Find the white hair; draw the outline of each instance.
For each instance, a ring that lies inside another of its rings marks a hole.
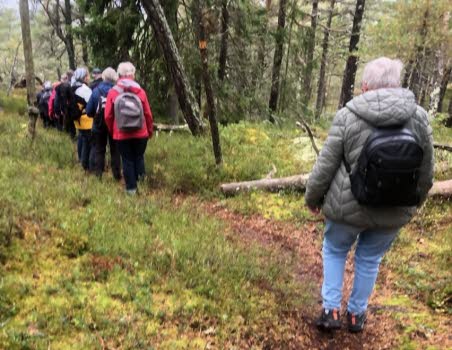
[[[362,79],[362,83],[366,85],[369,90],[373,90],[381,88],[396,88],[401,86],[400,79],[401,81],[401,72],[403,68],[403,63],[399,60],[393,60],[385,57],[381,57],[367,63],[364,68]]]
[[[133,77],[135,74],[136,70],[134,66],[131,62],[122,62],[118,65],[117,72],[120,78],[121,77]]]
[[[109,67],[107,67],[102,73],[102,79],[105,81],[109,81],[115,83],[118,78],[118,76],[116,72],[113,68]]]

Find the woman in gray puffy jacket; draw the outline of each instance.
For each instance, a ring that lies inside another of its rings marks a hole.
[[[425,201],[433,180],[433,149],[432,130],[429,124],[426,111],[416,104],[415,95],[410,91],[400,87],[400,77],[403,66],[400,61],[382,57],[368,63],[364,69],[362,81],[362,94],[351,100],[336,115],[324,146],[318,158],[308,181],[305,199],[307,206],[316,214],[321,209],[326,218],[326,224],[323,245],[323,266],[324,276],[322,288],[323,310],[316,324],[320,329],[329,330],[340,328],[340,310],[343,280],[346,257],[353,244],[357,241],[355,256],[355,272],[353,288],[347,307],[348,329],[352,332],[362,331],[365,323],[368,300],[374,287],[382,257],[389,248],[402,226],[409,222],[420,205]],[[358,160],[369,136],[377,131],[401,128],[405,128],[416,140],[422,155],[416,173],[416,191],[417,203],[406,205],[366,205],[356,199],[356,187],[351,185],[350,175],[361,169],[362,160]]]

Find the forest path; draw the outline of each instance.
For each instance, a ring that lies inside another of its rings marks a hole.
[[[294,342],[290,345],[290,349],[393,349],[397,347],[401,329],[397,329],[396,322],[389,314],[391,307],[383,306],[377,301],[382,297],[390,295],[391,289],[386,277],[389,272],[383,265],[380,272],[377,289],[373,294],[369,304],[368,319],[364,332],[360,334],[351,334],[346,329],[345,315],[341,315],[344,326],[338,331],[334,333],[323,333],[318,331],[315,326],[315,321],[321,308],[320,290],[322,278],[322,267],[321,240],[323,236],[320,226],[322,219],[310,221],[303,225],[299,226],[294,223],[267,219],[260,215],[256,214],[245,216],[229,209],[220,202],[203,202],[196,198],[180,196],[174,199],[176,205],[186,201],[194,202],[198,208],[224,222],[234,235],[231,239],[237,239],[244,244],[256,244],[264,248],[277,251],[295,259],[295,274],[294,278],[311,288],[315,305],[306,305],[301,309],[284,316],[286,322],[292,325]],[[353,266],[352,259],[354,254],[350,254],[347,261],[345,279],[344,292],[346,301],[351,291]],[[286,345],[281,345],[276,342],[271,349],[286,348]],[[395,311],[404,311],[399,306]],[[344,303],[342,309],[347,309]],[[386,312],[378,312],[384,309]]]

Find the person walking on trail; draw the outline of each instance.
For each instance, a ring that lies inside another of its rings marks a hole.
[[[56,89],[60,83],[59,81],[56,82],[52,84],[52,89],[51,94],[49,98],[48,105],[48,111],[49,117],[54,127],[61,131],[62,130],[60,127],[59,121],[56,116],[55,113],[54,108],[54,104],[56,93]]]
[[[42,91],[40,91],[37,95],[37,103],[41,119],[42,119],[44,127],[45,128],[52,126],[52,122],[49,116],[49,108],[48,106],[49,100],[52,94],[52,85],[50,81],[49,81],[44,82],[44,83]]]
[[[153,131],[153,119],[151,109],[145,92],[135,80],[135,68],[131,62],[123,62],[119,64],[117,71],[119,78],[118,82],[108,93],[105,108],[105,121],[110,134],[117,143],[123,167],[123,173],[126,185],[126,192],[134,195],[137,191],[137,181],[145,176],[145,172],[144,155],[147,144],[148,138],[152,137]]]
[[[73,76],[72,90],[73,92],[73,99],[67,102],[70,107],[69,114],[78,132],[77,150],[80,162],[85,171],[92,170],[92,162],[93,156],[91,151],[92,141],[92,136],[91,131],[93,123],[93,119],[86,114],[86,107],[92,93],[91,89],[88,87],[89,79],[89,73],[87,69],[82,67],[83,68],[77,68]]]
[[[325,143],[307,183],[305,199],[307,205],[315,214],[322,210],[326,220],[323,247],[323,283],[322,288],[323,310],[316,324],[320,330],[333,330],[341,327],[340,314],[344,268],[347,255],[353,244],[357,241],[354,262],[355,271],[353,288],[347,306],[347,320],[349,332],[359,332],[363,330],[369,298],[374,287],[382,257],[390,247],[402,226],[408,223],[425,200],[433,182],[433,149],[432,130],[429,124],[426,111],[416,104],[415,95],[410,91],[400,87],[400,76],[403,66],[400,61],[382,57],[369,62],[364,69],[362,81],[362,94],[353,99],[337,112]]]
[[[93,91],[103,80],[102,75],[102,71],[98,68],[94,68],[92,72],[93,81],[92,81],[89,86]]]
[[[120,161],[120,157],[116,142],[113,139],[109,133],[104,120],[106,99],[109,91],[114,85],[118,78],[116,71],[113,68],[109,67],[102,72],[102,77],[103,81],[94,89],[86,108],[86,112],[89,117],[93,118],[92,132],[94,152],[94,170],[96,175],[100,178],[105,169],[105,160],[107,141],[110,149],[111,170],[112,168],[113,177],[117,180],[121,180]]]
[[[73,76],[74,72],[72,70],[68,70],[61,78],[61,83],[55,89],[55,95],[53,107],[53,111],[58,123],[58,129],[62,130],[68,133],[74,141],[76,137],[76,130],[74,124],[71,119],[68,111],[69,101],[73,93],[72,90],[71,83]]]

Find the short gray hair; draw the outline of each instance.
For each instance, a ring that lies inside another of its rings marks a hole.
[[[369,90],[373,90],[381,88],[396,88],[401,86],[400,79],[401,81],[401,72],[403,68],[403,63],[399,60],[395,60],[384,57],[380,57],[367,63],[364,68],[362,79],[362,83],[366,84]]]
[[[118,78],[118,76],[116,72],[113,68],[109,67],[107,67],[102,73],[102,79],[105,81],[109,81],[115,83]]]
[[[134,66],[131,62],[121,62],[118,66],[117,70],[119,77],[130,77],[135,75],[136,70]]]

